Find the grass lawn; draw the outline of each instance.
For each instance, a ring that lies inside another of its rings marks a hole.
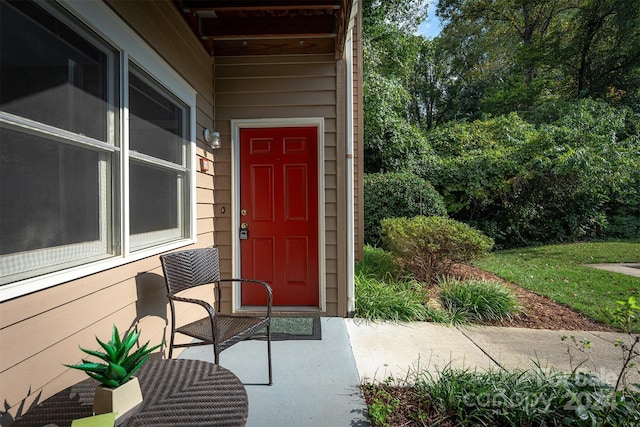
[[[615,309],[617,300],[626,300],[630,295],[640,299],[640,277],[636,277],[587,267],[583,264],[632,262],[640,263],[640,239],[623,241],[593,242],[532,247],[501,251],[491,254],[486,258],[473,264],[508,281],[564,304],[595,320],[610,324],[605,312],[606,308]]]

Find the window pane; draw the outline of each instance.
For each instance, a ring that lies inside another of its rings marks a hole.
[[[101,140],[107,141],[109,100],[108,87],[108,55],[90,43],[68,27],[32,3],[20,1],[0,4],[0,38],[2,45],[0,60],[0,110]]]
[[[100,240],[100,158],[99,153],[7,129],[0,129],[0,255]],[[36,158],[46,160],[36,162]]]
[[[132,235],[172,229],[182,229],[180,222],[182,217],[181,212],[183,204],[181,195],[182,191],[182,174],[175,171],[165,170],[137,162],[130,161],[130,231]]]
[[[174,99],[155,86],[151,86],[146,78],[142,78],[142,73],[138,71],[129,73],[130,145],[129,149],[181,165],[183,165],[183,145],[186,134],[185,130],[186,122],[186,108],[182,106]]]

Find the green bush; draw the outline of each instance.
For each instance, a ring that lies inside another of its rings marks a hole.
[[[438,194],[430,183],[410,173],[377,173],[373,174],[366,174],[364,178],[364,233],[365,243],[375,246],[379,246],[381,234],[381,220],[385,218],[406,217],[412,217],[417,215],[434,216],[446,216],[446,210],[442,197]]]
[[[425,305],[426,293],[421,283],[413,281],[391,282],[382,281],[363,274],[355,274],[355,317],[373,320],[406,321],[422,321],[431,320]]]
[[[508,318],[520,311],[521,307],[515,294],[507,287],[497,282],[478,280],[464,280],[447,279],[440,282],[440,298],[445,309],[450,312],[464,314],[467,322],[483,322]]]
[[[355,264],[355,305],[356,317],[372,320],[411,321],[428,321],[440,323],[463,323],[439,307],[427,304],[428,295],[422,284],[402,277],[403,273],[394,256],[380,248],[365,246],[363,260]]]
[[[468,224],[494,238],[499,248],[524,246],[542,243],[558,243],[605,237],[634,237],[640,233],[640,172],[640,115],[624,108],[616,108],[588,99],[558,106],[556,113],[549,116],[556,120],[535,126],[514,114],[466,123],[454,123],[442,126],[426,135],[434,153],[423,157],[421,164],[414,167],[413,171],[433,184],[444,200],[450,217]]]
[[[593,374],[581,372],[566,373],[558,372],[547,373],[540,368],[534,371],[508,371],[500,370],[484,372],[448,368],[438,373],[436,378],[426,371],[416,377],[415,391],[422,400],[430,403],[435,412],[434,416],[445,425],[528,426],[631,426],[640,424],[640,393],[631,389],[615,392],[612,387]]]
[[[390,282],[398,279],[402,276],[402,271],[395,258],[391,253],[387,252],[380,248],[365,245],[364,250],[364,255],[363,259],[355,264],[355,275],[362,275],[380,280]]]
[[[493,240],[480,232],[465,224],[451,219],[433,216],[431,217],[417,216],[411,219],[403,218],[394,218],[382,220],[382,230],[385,246],[400,259],[404,267],[413,273],[415,278],[422,281],[431,282],[441,275],[447,275],[451,267],[454,263],[470,261],[488,252],[493,247]]]

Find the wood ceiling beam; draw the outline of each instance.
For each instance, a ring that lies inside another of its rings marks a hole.
[[[287,16],[261,17],[236,17],[214,18],[201,18],[200,35],[204,37],[216,39],[252,37],[263,37],[288,36],[292,37],[329,36],[335,35],[336,31],[335,18],[330,15],[322,15],[318,16],[301,16],[291,17]]]
[[[195,11],[200,10],[217,10],[222,11],[245,10],[272,10],[305,9],[339,9],[341,0],[288,0],[266,1],[244,0],[181,0],[180,3],[183,10]]]
[[[336,59],[341,59],[344,53],[344,46],[347,36],[346,31],[347,31],[351,16],[353,2],[349,0],[341,0],[341,4],[340,13],[338,18],[336,35],[335,44],[335,55]]]
[[[305,39],[303,44],[299,40],[289,39],[276,39],[238,40],[224,39],[214,41],[215,54],[221,56],[250,55],[269,55],[292,54],[330,54],[334,53],[334,43],[333,39],[328,38],[324,39]]]

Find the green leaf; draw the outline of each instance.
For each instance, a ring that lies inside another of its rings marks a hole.
[[[579,405],[576,409],[576,413],[581,420],[586,421],[588,418],[589,420],[589,412],[587,408],[583,405]]]
[[[104,359],[107,361],[111,361],[115,360],[116,350],[115,346],[113,345],[111,341],[107,343],[102,342],[101,340],[96,337],[96,340],[105,351],[107,352],[109,359]]]
[[[129,353],[139,338],[141,332],[130,331],[121,339],[117,328],[114,324],[112,332],[112,339],[106,343],[96,337],[96,340],[105,351],[105,353],[80,347],[81,351],[98,358],[108,363],[96,363],[82,359],[83,364],[67,365],[63,365],[68,367],[84,371],[91,377],[102,383],[108,387],[116,387],[127,381],[141,366],[148,358],[150,353],[154,350],[160,347],[163,343],[157,345],[149,348],[149,341],[131,355]]]
[[[101,375],[95,374],[88,372],[89,376],[103,384],[105,386],[111,388],[116,388],[122,384],[122,383],[114,379],[111,379]]]
[[[79,347],[82,351],[88,354],[99,358],[108,362],[112,359],[110,357],[108,354],[97,351],[86,349],[82,347]]]
[[[146,342],[143,346],[127,357],[121,364],[124,367],[129,370],[137,363],[139,359],[150,353],[154,350],[160,347],[162,343],[159,344],[150,348],[147,348],[149,343],[150,342]]]
[[[120,347],[121,345],[121,343],[118,329],[117,328],[114,324],[113,326],[111,342],[116,346],[114,347]]]
[[[102,364],[99,363],[85,362],[81,364],[71,365],[65,364],[63,365],[70,368],[82,370],[88,372],[102,373],[106,371],[106,366]]]
[[[110,363],[106,373],[106,377],[112,379],[121,380],[129,377],[127,370],[125,369],[121,366],[114,363]]]
[[[132,376],[147,360],[150,356],[148,354],[141,359],[140,360],[133,368],[129,370],[129,376]]]
[[[131,331],[124,339],[120,348],[117,355],[117,363],[123,363],[129,352],[137,341],[140,334],[140,332],[135,332]]]

